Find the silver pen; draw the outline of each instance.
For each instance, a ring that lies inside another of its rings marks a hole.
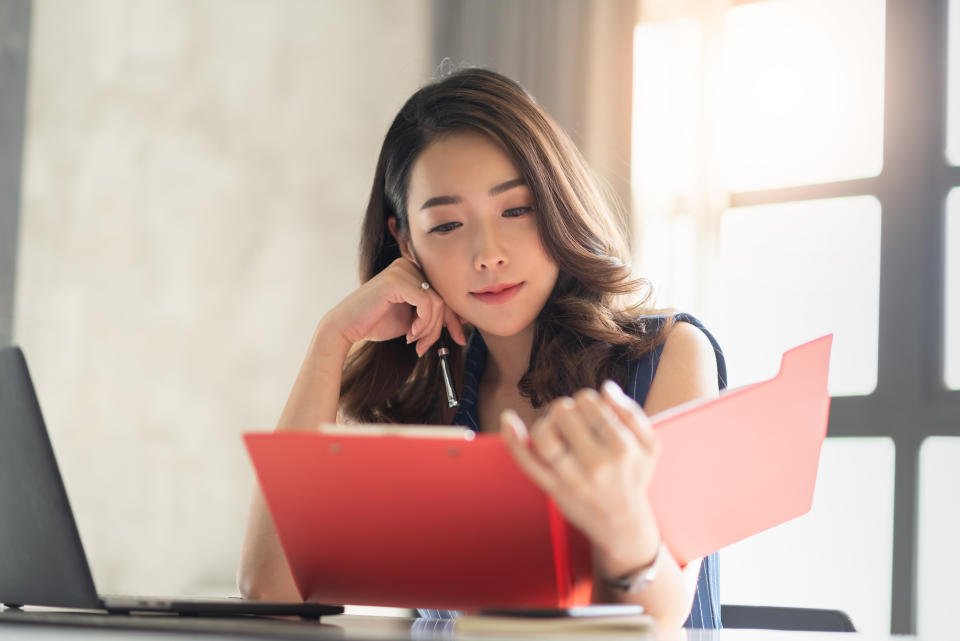
[[[442,378],[444,383],[448,406],[450,409],[459,406],[448,359],[449,351],[441,335],[440,343],[442,343],[437,352],[439,360]]]

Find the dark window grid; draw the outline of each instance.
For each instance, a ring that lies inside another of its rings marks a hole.
[[[948,0],[886,0],[886,31],[883,170],[877,176],[819,184],[736,193],[730,197],[734,207],[873,194],[881,203],[881,252],[877,389],[869,395],[836,397],[831,400],[830,437],[890,437],[895,445],[894,532],[891,595],[891,633],[916,634],[919,454],[924,439],[934,436],[960,436],[960,391],[947,389],[944,380],[945,356],[945,246],[946,199],[951,189],[960,185],[960,167],[951,166],[946,157],[947,35]]]

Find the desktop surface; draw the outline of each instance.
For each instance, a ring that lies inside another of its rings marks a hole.
[[[128,616],[34,610],[20,611],[0,610],[0,641],[63,639],[80,641],[90,639],[149,641],[180,641],[185,633],[215,639],[331,639],[384,641],[395,640],[452,639],[463,638],[452,633],[448,622],[401,617],[342,615],[325,617],[319,622],[270,619],[259,617],[239,617],[217,618],[137,615]],[[655,641],[812,641],[862,641],[915,638],[844,633],[792,632],[726,629],[722,630],[681,630],[673,634],[651,635],[628,634],[618,637],[632,639],[645,638]],[[509,639],[558,638],[550,635],[542,636],[525,634],[520,636],[493,635],[481,637],[488,639]],[[614,635],[605,634],[602,638],[618,638]]]

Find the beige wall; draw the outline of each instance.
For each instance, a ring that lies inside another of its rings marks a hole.
[[[382,136],[401,103],[431,73],[429,1],[157,0],[35,0],[14,337],[25,351],[100,591],[215,593],[230,590],[253,476],[239,435],[245,430],[270,429],[279,414],[316,321],[356,283],[355,268],[359,226]]]

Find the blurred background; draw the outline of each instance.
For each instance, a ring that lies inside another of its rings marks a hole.
[[[435,74],[442,60],[488,66],[518,79],[565,128],[628,211],[636,273],[654,280],[658,302],[694,313],[714,333],[726,353],[731,388],[775,376],[783,350],[833,331],[830,429],[812,513],[721,552],[722,602],[843,609],[861,631],[942,634],[952,630],[960,507],[953,497],[960,479],[960,0],[76,0],[0,0],[0,344],[18,343],[25,351],[100,592],[231,594],[253,476],[239,434],[274,427],[318,319],[355,286],[359,229],[382,137],[403,100]]]

